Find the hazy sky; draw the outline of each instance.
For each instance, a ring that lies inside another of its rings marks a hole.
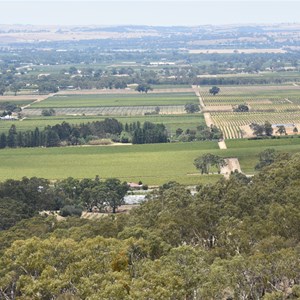
[[[255,1],[239,0],[234,1],[218,0],[204,1],[200,0],[188,1],[162,1],[158,0],[154,1],[125,1],[127,0],[97,1],[46,1],[42,0],[38,1],[6,1],[0,0],[0,24],[6,24],[71,25],[86,25],[90,24],[105,25],[121,25],[125,24],[142,25],[192,25],[215,24],[258,23],[288,23],[300,22],[300,1],[296,0],[292,1],[267,0],[261,1]]]

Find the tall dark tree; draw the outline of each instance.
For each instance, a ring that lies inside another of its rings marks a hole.
[[[136,91],[143,93],[144,91],[144,93],[148,93],[148,91],[152,91],[153,89],[149,84],[141,83],[143,84],[139,84],[136,88]]]
[[[199,112],[200,110],[199,105],[194,103],[187,103],[184,108],[187,113],[192,113]]]
[[[7,140],[7,146],[11,148],[13,148],[17,147],[17,135],[16,126],[13,124],[10,128],[8,133]]]
[[[220,92],[220,88],[216,86],[213,86],[210,90],[209,88],[209,93],[215,95],[219,93]]]
[[[266,121],[264,125],[265,133],[267,136],[272,136],[273,132],[272,124],[270,122]]]
[[[6,147],[7,143],[7,138],[5,134],[6,133],[2,133],[0,136],[0,148],[2,149]]]
[[[50,129],[46,131],[45,138],[45,146],[48,147],[55,147],[59,146],[60,140],[59,136],[56,131]]]

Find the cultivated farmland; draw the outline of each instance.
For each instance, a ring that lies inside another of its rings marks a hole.
[[[147,106],[166,106],[168,105],[173,106],[184,105],[189,102],[197,103],[197,97],[191,92],[161,93],[156,93],[152,93],[144,94],[137,93],[129,94],[97,94],[75,95],[70,95],[66,94],[62,95],[59,94],[49,98],[41,102],[36,103],[32,105],[32,108],[71,108],[94,107],[127,107],[136,106],[140,107]]]
[[[213,123],[222,130],[226,139],[240,138],[249,136],[249,126],[252,122],[261,124],[268,120],[272,124],[287,124],[291,126],[298,127],[300,123],[300,87],[295,85],[279,85],[277,86],[249,86],[221,87],[219,95],[211,95],[209,92],[209,87],[200,87],[200,95],[205,106],[203,110],[210,112],[211,118]],[[233,112],[234,108],[240,104],[246,104],[249,108],[249,112]]]
[[[19,179],[25,176],[30,177],[34,176],[47,178],[52,180],[65,178],[69,176],[80,178],[88,177],[92,178],[98,175],[102,178],[116,177],[122,180],[135,182],[141,180],[146,184],[157,185],[173,180],[186,185],[213,182],[221,177],[217,175],[202,175],[195,169],[193,162],[196,157],[208,153],[219,155],[223,157],[238,157],[243,173],[254,174],[254,167],[258,161],[258,154],[266,148],[273,148],[279,151],[294,153],[299,151],[300,138],[283,138],[281,139],[257,140],[241,140],[227,141],[228,150],[219,150],[216,142],[202,142],[137,145],[119,146],[98,146],[54,148],[34,148],[4,149],[0,150],[1,156],[1,166],[0,181],[10,178]]]
[[[184,88],[172,89],[168,88],[146,94],[142,94],[131,90],[116,90],[108,91],[104,90],[90,91],[83,91],[81,95],[78,91],[70,92],[70,94],[63,93],[59,93],[44,100],[34,103],[29,107],[22,111],[27,116],[40,116],[43,109],[47,109],[51,108],[55,109],[56,115],[87,115],[110,116],[136,116],[154,112],[157,106],[160,110],[160,114],[185,114],[184,105],[187,103],[198,103],[198,99],[191,88]]]
[[[77,178],[82,178],[87,177],[92,178],[98,175],[102,178],[116,177],[128,181],[137,181],[141,180],[145,183],[153,185],[159,185],[169,181],[174,180],[184,184],[193,184],[209,182],[217,180],[220,176],[201,176],[196,170],[193,164],[194,158],[209,151],[218,151],[218,146],[216,142],[197,142],[193,143],[177,143],[159,144],[116,146],[102,146],[51,148],[34,148],[4,149],[0,150],[3,163],[1,167],[0,180],[11,178],[21,178],[24,176],[30,177],[34,176],[52,179],[61,179],[70,176]]]
[[[155,111],[156,106],[109,106],[109,107],[106,106],[102,107],[78,107],[58,108],[54,108],[57,115],[88,115],[109,116],[130,116],[143,115],[146,113],[150,113]],[[185,113],[184,105],[168,105],[164,106],[158,106],[161,114],[181,114]],[[38,109],[30,108],[23,111],[26,116],[40,116],[42,112],[41,108]]]
[[[273,106],[266,108],[274,109],[274,104],[289,104],[294,105],[299,103],[300,99],[300,87],[291,85],[289,86],[282,85],[278,86],[225,86],[220,88],[220,92],[216,95],[209,94],[209,87],[200,87],[200,93],[205,105],[205,106],[230,105],[235,105],[243,103],[248,103],[252,108],[252,104],[259,105],[259,104]]]

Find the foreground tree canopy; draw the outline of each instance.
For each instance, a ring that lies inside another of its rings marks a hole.
[[[286,155],[277,156],[271,164],[262,168],[260,173],[249,179],[238,173],[233,174],[228,181],[223,179],[213,185],[198,186],[198,193],[193,195],[184,187],[174,182],[167,183],[150,195],[147,201],[127,215],[120,215],[93,220],[70,218],[60,222],[53,217],[36,217],[21,221],[10,229],[0,231],[0,299],[87,299],[194,299],[198,300],[223,299],[300,299],[300,192],[299,187],[300,169],[300,153],[291,157]],[[16,189],[12,188],[10,196],[25,195],[32,189],[34,203],[38,206],[48,197],[39,198],[33,182],[27,181],[27,185]],[[79,192],[71,187],[78,182],[74,179],[68,179],[59,186],[69,198],[76,198]],[[11,185],[6,184],[4,189],[8,192]],[[17,207],[15,202],[11,202],[11,208]],[[5,209],[10,210],[9,206],[2,205]]]

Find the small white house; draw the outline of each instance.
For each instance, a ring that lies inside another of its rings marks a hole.
[[[0,120],[18,120],[16,118],[12,116],[7,115],[3,117],[0,117]]]

